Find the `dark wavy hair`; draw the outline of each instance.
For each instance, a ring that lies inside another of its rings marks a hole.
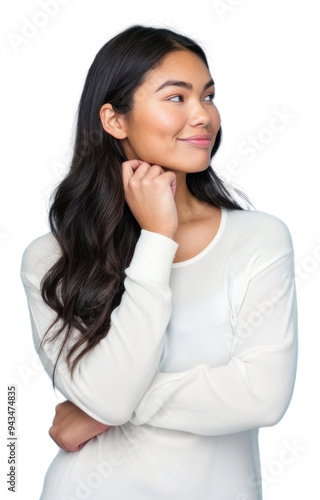
[[[46,333],[44,341],[48,340],[48,334],[53,326],[59,324],[57,331],[49,338],[52,342],[62,335],[62,341],[54,370],[62,353],[66,348],[66,358],[71,374],[80,359],[106,336],[109,330],[111,313],[119,305],[124,289],[125,270],[130,264],[140,232],[139,226],[125,201],[121,170],[122,163],[127,159],[121,141],[108,134],[102,127],[99,112],[104,103],[110,103],[115,111],[129,116],[132,109],[134,92],[143,82],[150,71],[159,65],[164,57],[170,52],[186,49],[196,53],[208,67],[207,59],[201,47],[187,37],[167,29],[139,26],[133,26],[118,34],[102,47],[96,56],[88,72],[79,106],[74,151],[69,173],[55,191],[49,214],[51,230],[61,248],[61,257],[46,274],[42,282],[42,298],[57,314],[56,320]],[[191,193],[200,200],[215,206],[236,209],[242,208],[237,200],[215,173],[209,165],[205,171],[187,174],[187,185]],[[72,347],[67,349],[68,343],[75,328],[80,333]],[[210,157],[217,151],[221,138],[220,128]]]

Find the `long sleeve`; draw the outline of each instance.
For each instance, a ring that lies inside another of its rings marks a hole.
[[[213,367],[201,363],[187,371],[172,373],[157,373],[132,416],[130,421],[137,426],[144,423],[155,426],[189,432],[201,435],[220,435],[233,433],[275,424],[283,416],[291,399],[295,377],[297,353],[296,348],[296,307],[293,253],[290,235],[283,224],[277,227],[277,237],[270,243],[266,252],[262,249],[253,263],[240,307],[231,311],[230,318],[234,334],[234,340],[229,363]]]
[[[126,272],[125,289],[120,305],[112,312],[110,331],[92,350],[82,357],[75,370],[72,379],[64,358],[59,361],[55,376],[56,386],[64,396],[91,416],[103,423],[111,425],[118,425],[128,421],[132,413],[151,381],[156,371],[163,346],[163,338],[171,312],[171,292],[169,286],[169,280],[172,262],[178,245],[172,240],[156,233],[143,230],[137,243],[132,261]],[[21,274],[27,296],[35,345],[46,371],[52,376],[59,345],[48,342],[39,350],[41,340],[55,318],[55,314],[42,300],[40,289],[41,279],[57,258],[59,250],[51,234],[37,240],[27,248],[23,258]]]

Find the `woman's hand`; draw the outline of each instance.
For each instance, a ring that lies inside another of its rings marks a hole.
[[[176,177],[173,171],[164,171],[159,165],[151,165],[136,159],[127,161],[122,164],[123,183],[125,194],[125,198],[134,216],[142,229],[162,234],[173,239],[177,229],[178,221],[176,206],[174,198],[176,187]]]
[[[107,430],[110,426],[101,423],[95,420],[69,401],[66,401],[56,406],[56,414],[53,421],[53,424],[49,431],[51,438],[55,441],[57,445],[65,451],[75,451],[81,449],[91,438],[96,436]]]

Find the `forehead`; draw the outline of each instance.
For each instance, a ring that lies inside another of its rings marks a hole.
[[[147,76],[142,86],[148,87],[150,89],[161,84],[162,83],[167,80],[175,80],[184,81],[196,85],[197,82],[202,85],[206,83],[211,77],[210,73],[207,67],[200,57],[194,53],[188,50],[178,50],[169,53],[161,61],[160,65],[150,71]]]

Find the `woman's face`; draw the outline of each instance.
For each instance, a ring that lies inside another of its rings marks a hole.
[[[128,159],[138,159],[176,171],[187,172],[197,172],[206,169],[210,162],[210,155],[218,131],[220,127],[220,116],[216,107],[212,102],[214,94],[214,84],[211,76],[204,62],[193,52],[186,50],[179,50],[168,54],[163,60],[160,66],[150,72],[142,85],[135,91],[133,109],[126,123],[126,131],[127,137],[122,141]]]

